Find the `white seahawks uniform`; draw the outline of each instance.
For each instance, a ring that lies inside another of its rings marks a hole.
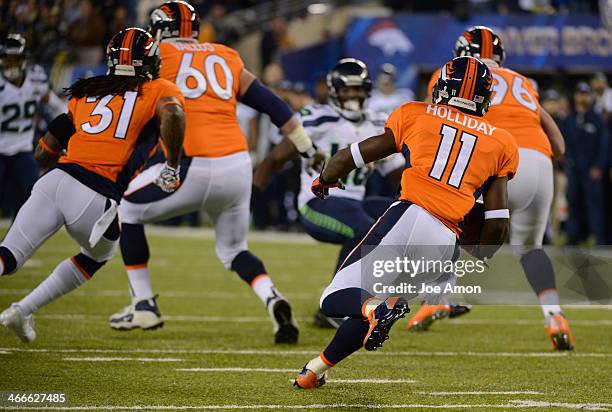
[[[339,150],[344,148],[355,142],[359,142],[369,137],[383,133],[387,115],[368,109],[364,112],[364,119],[359,122],[352,122],[344,118],[330,105],[316,105],[308,105],[300,111],[302,124],[315,145],[327,155],[331,157]],[[365,195],[365,186],[370,170],[366,167],[352,170],[347,177],[341,181],[345,184],[345,190],[333,190],[333,196],[342,197],[358,200],[362,200]],[[315,198],[310,189],[313,178],[306,171],[306,161],[303,161],[301,177],[301,189],[298,198],[298,204],[300,209],[310,200]],[[395,154],[375,164],[383,176],[396,169],[404,166],[405,160],[401,154]]]
[[[25,80],[20,88],[9,82],[0,75],[0,154],[10,156],[23,152],[29,152],[33,151],[34,123],[34,117],[41,100],[49,91],[49,87],[46,74],[41,66],[35,65],[26,69]]]
[[[412,90],[405,88],[395,89],[392,94],[384,94],[377,90],[372,91],[372,95],[368,101],[368,107],[372,110],[389,114],[394,110],[407,102],[415,100],[415,96]]]

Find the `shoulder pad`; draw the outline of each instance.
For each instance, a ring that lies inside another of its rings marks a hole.
[[[340,120],[340,116],[338,114],[334,109],[327,105],[308,105],[300,111],[301,120],[304,127],[316,127],[322,124],[332,122],[336,122]]]

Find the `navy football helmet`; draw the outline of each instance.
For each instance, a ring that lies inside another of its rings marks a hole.
[[[106,51],[108,70],[108,74],[127,76],[141,77],[152,79],[159,77],[160,62],[159,49],[158,44],[148,32],[139,28],[127,28],[116,34],[109,42]]]
[[[442,68],[436,84],[433,89],[433,103],[453,106],[466,113],[478,116],[484,116],[489,109],[493,82],[491,71],[483,62],[473,57],[464,56],[455,58],[446,63]]]
[[[331,105],[344,117],[350,120],[355,121],[361,119],[366,104],[366,100],[370,97],[372,89],[372,81],[366,65],[362,61],[352,58],[346,58],[340,60],[332,70],[327,74],[327,83],[329,91],[329,100]],[[341,95],[344,88],[356,88],[362,92],[362,96],[358,98],[346,98]]]
[[[153,11],[150,17],[150,24],[148,30],[155,38],[158,42],[170,38],[199,38],[200,22],[199,17],[195,10],[191,5],[184,1],[168,1]]]
[[[455,57],[466,56],[470,56],[478,58],[488,63],[491,61],[501,67],[505,57],[505,52],[501,38],[491,29],[485,26],[475,26],[465,31],[459,38],[456,43],[454,51]]]
[[[13,33],[6,36],[0,44],[0,69],[4,77],[11,82],[17,81],[25,72],[27,61],[26,39],[19,34],[15,34]]]

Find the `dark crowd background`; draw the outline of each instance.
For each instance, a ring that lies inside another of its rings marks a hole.
[[[612,90],[609,86],[609,76],[612,67],[604,67],[602,72],[582,73],[542,72],[531,76],[540,86],[541,104],[557,121],[566,139],[567,152],[564,158],[556,163],[556,196],[547,238],[549,242],[575,244],[583,242],[605,244],[612,243],[612,187],[612,148],[610,132],[612,117]],[[105,45],[118,30],[135,25],[146,26],[146,15],[160,2],[147,0],[8,0],[0,1],[0,35],[17,32],[27,38],[30,61],[41,65],[49,72],[52,85],[62,84],[62,68],[67,65],[103,63]],[[304,84],[285,80],[279,56],[295,48],[295,40],[290,36],[288,27],[294,19],[304,17],[307,2],[230,0],[220,1],[192,0],[201,18],[200,42],[219,42],[232,46],[254,31],[259,32],[258,56],[261,67],[249,68],[257,74],[297,111],[308,103],[326,103],[327,88],[323,77],[308,89]],[[491,13],[562,14],[585,13],[599,15],[601,2],[596,0],[505,0],[499,1],[477,0],[464,1],[442,0],[419,1],[388,0],[380,2],[394,12],[438,12],[451,14],[460,20],[472,13]],[[296,200],[299,189],[300,159],[295,159],[287,164],[274,178],[270,187],[253,206],[253,224],[256,229],[301,231]],[[243,106],[238,108],[238,118],[248,138],[255,164],[280,141],[278,134],[262,116]],[[375,172],[368,181],[367,194],[394,196],[398,189]],[[0,196],[3,216],[10,217],[16,212],[11,195],[17,189],[9,182],[0,182]],[[202,219],[197,213],[164,222],[173,225],[188,224],[198,227]],[[424,99],[426,84],[431,72],[422,72],[415,90],[417,99]],[[37,139],[45,130],[45,113],[39,115]],[[377,87],[393,89],[394,85],[375,78]],[[338,1],[335,6],[350,4],[359,6],[367,1]],[[267,17],[264,22],[257,19],[262,15]]]

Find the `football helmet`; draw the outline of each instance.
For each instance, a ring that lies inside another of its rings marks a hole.
[[[458,39],[455,46],[454,53],[455,57],[466,56],[470,56],[478,58],[488,64],[492,62],[496,65],[501,67],[505,58],[505,52],[501,38],[491,29],[485,26],[475,26],[465,31]]]
[[[483,62],[473,57],[464,56],[455,58],[446,63],[441,69],[437,82],[433,89],[433,103],[453,106],[466,113],[478,116],[484,116],[489,109],[493,82],[491,71]]]
[[[149,33],[142,29],[138,28],[127,28],[116,34],[109,42],[106,51],[108,71],[107,74],[111,74],[125,76],[144,77],[150,79],[158,78],[160,65],[159,47],[157,43]]]
[[[26,42],[25,38],[19,34],[13,34],[15,33],[6,35],[0,45],[0,69],[4,77],[9,81],[13,82],[19,79],[25,71],[27,61]]]
[[[150,23],[148,30],[154,37],[159,42],[165,39],[174,38],[198,38],[199,34],[200,26],[199,16],[191,5],[184,1],[168,1],[153,11],[150,17]]]
[[[354,121],[361,119],[365,108],[367,99],[370,97],[372,89],[372,81],[366,65],[362,61],[352,58],[346,58],[340,60],[332,70],[327,74],[327,83],[329,91],[329,102],[341,115],[349,120]],[[349,88],[357,89],[357,93],[350,93]]]

